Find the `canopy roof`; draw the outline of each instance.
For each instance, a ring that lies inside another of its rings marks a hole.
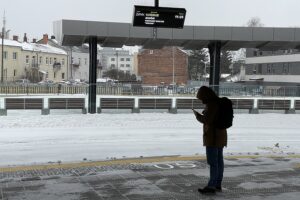
[[[57,40],[64,46],[78,46],[88,42],[88,38],[91,36],[96,36],[99,44],[104,47],[121,47],[125,45],[131,46],[136,45],[140,45],[144,48],[153,49],[160,48],[164,46],[179,46],[188,49],[199,49],[207,47],[208,44],[215,41],[222,41],[222,49],[233,50],[237,50],[241,48],[257,48],[263,50],[294,49],[300,49],[300,28],[283,28],[261,27],[236,27],[214,26],[185,26],[181,29],[157,28],[157,38],[153,38],[153,28],[141,27],[134,27],[129,23],[102,22],[90,21],[68,20],[62,20],[54,22],[54,34]]]

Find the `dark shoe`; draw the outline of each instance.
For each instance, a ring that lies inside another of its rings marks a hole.
[[[215,192],[222,192],[222,187],[220,186],[218,188],[217,186],[215,190],[217,191]]]
[[[199,188],[198,191],[199,192],[202,194],[215,194],[216,193],[216,189],[208,187],[204,187],[203,189]]]

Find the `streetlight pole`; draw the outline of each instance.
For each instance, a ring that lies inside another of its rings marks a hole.
[[[117,72],[117,79],[119,83],[119,70],[118,57],[118,50],[116,50],[116,58]]]
[[[71,45],[70,50],[70,67],[71,65],[70,70],[71,76],[71,80],[73,80],[73,61],[72,48],[73,48]],[[68,78],[69,80],[69,77]]]
[[[172,46],[172,70],[173,68],[172,73],[172,78],[173,76],[172,81],[173,86],[174,88],[175,80],[175,69],[174,54],[174,46]]]

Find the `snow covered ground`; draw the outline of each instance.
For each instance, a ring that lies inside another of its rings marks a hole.
[[[32,111],[10,111],[9,115],[0,117],[0,166],[40,163],[56,162],[60,161],[65,162],[82,161],[83,159],[92,160],[103,160],[115,158],[141,157],[171,155],[205,155],[205,150],[202,144],[202,125],[196,121],[192,113],[172,114],[166,113],[114,114],[110,113],[96,114],[52,114],[45,116],[40,115],[40,111],[32,113]],[[246,114],[235,114],[233,127],[229,129],[229,139],[228,146],[224,152],[229,155],[238,155],[242,154],[277,155],[300,154],[300,114],[277,114],[273,113],[256,115]]]

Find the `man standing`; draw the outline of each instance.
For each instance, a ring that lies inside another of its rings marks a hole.
[[[227,146],[227,133],[226,129],[220,129],[216,128],[215,122],[218,114],[219,106],[219,98],[212,89],[205,86],[203,86],[198,90],[197,97],[204,105],[205,103],[205,108],[201,115],[199,112],[194,111],[196,118],[199,122],[203,123],[203,144],[206,148],[206,152],[207,162],[210,167],[210,178],[208,183],[206,187],[197,189],[201,194],[213,194],[217,192],[217,191],[222,192],[222,184],[224,168],[223,151],[224,146]]]

